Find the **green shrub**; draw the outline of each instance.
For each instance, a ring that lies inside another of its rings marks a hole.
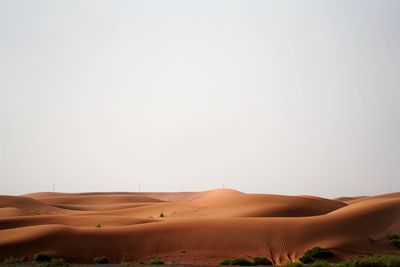
[[[400,267],[400,256],[357,256],[342,262],[332,264],[324,261],[315,261],[312,263],[305,264],[297,262],[295,263],[289,263],[282,266],[283,267]]]
[[[393,233],[389,235],[389,239],[391,244],[399,248],[400,248],[400,235],[396,233]]]
[[[69,267],[69,264],[65,262],[62,258],[54,258],[50,260],[52,261],[47,261],[39,263],[37,266],[38,267]]]
[[[247,266],[251,266],[252,264],[249,260],[242,258],[234,258],[232,259],[225,259],[221,261],[220,261],[219,265],[234,265]]]
[[[400,234],[396,233],[391,233],[389,236],[389,238],[390,240],[395,239],[400,239]]]
[[[400,239],[393,239],[389,242],[391,242],[391,244],[399,248],[400,248]]]
[[[242,258],[235,258],[230,260],[230,265],[234,265],[247,266],[251,266],[252,264],[249,260]]]
[[[311,249],[305,252],[305,253],[301,258],[300,256],[300,261],[303,263],[311,263],[315,261],[317,259],[324,259],[333,257],[333,253],[327,249],[325,248],[317,247],[315,247]]]
[[[153,259],[148,262],[148,264],[153,265],[163,265],[166,263],[162,260],[157,258],[158,259]]]
[[[105,256],[99,256],[94,258],[94,263],[97,264],[105,264],[109,263],[109,259]]]
[[[160,217],[164,217],[164,213],[162,211],[160,214]]]
[[[101,228],[101,224],[98,224],[94,227],[97,228]]]
[[[257,256],[253,257],[252,261],[252,265],[272,265],[272,262],[266,257],[260,256]]]
[[[219,265],[230,265],[231,260],[229,259],[225,259],[221,261],[220,260]]]
[[[16,264],[24,262],[23,258],[11,257],[6,259],[2,262],[5,264]]]
[[[53,258],[49,255],[42,253],[37,255],[36,255],[34,260],[36,260],[34,261],[40,263],[43,262],[50,262],[52,259]]]

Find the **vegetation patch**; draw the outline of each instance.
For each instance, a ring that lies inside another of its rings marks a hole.
[[[94,258],[94,263],[97,264],[107,264],[109,263],[109,259],[105,256],[99,256]]]
[[[333,257],[334,255],[331,251],[325,248],[317,247],[315,247],[311,249],[305,252],[305,253],[300,259],[301,262],[304,263],[311,263],[319,259],[325,259]]]
[[[51,256],[47,254],[42,253],[37,255],[36,255],[34,259],[34,261],[39,263],[46,262],[51,262],[52,258]]]
[[[298,262],[294,263],[289,263],[282,266],[283,267],[400,267],[400,256],[357,256],[345,261],[337,263],[330,263],[323,261],[315,261],[311,263],[302,263]]]
[[[395,239],[400,239],[400,234],[397,233],[393,233],[389,235],[389,238],[390,240]]]
[[[242,258],[235,258],[231,260],[231,264],[229,265],[234,265],[247,266],[251,266],[252,264],[249,260]]]
[[[256,266],[259,265],[273,265],[271,261],[266,257],[262,256],[256,256],[252,258],[252,265]]]
[[[6,259],[2,262],[5,264],[14,264],[23,263],[24,261],[24,259],[22,258],[15,257],[11,257]]]
[[[394,233],[393,233],[389,235],[389,238],[390,242],[392,245],[397,247],[400,248],[400,234]]]
[[[37,267],[69,267],[69,264],[64,261],[64,259],[60,258],[52,258],[51,261],[42,262],[37,265]]]
[[[251,266],[252,264],[253,263],[248,260],[243,258],[235,258],[231,259],[227,259],[223,260],[218,264],[223,265],[232,265],[247,266]]]
[[[148,262],[148,264],[153,265],[163,265],[166,263],[162,260],[157,258],[158,259],[153,259]]]
[[[225,259],[221,261],[220,260],[219,265],[230,265],[231,260],[229,259]]]

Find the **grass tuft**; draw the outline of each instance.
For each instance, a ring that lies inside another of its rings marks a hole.
[[[99,257],[95,257],[94,260],[93,260],[95,264],[107,264],[109,263],[109,259],[105,256],[97,256]]]
[[[313,247],[313,248],[305,252],[305,253],[301,258],[300,256],[300,261],[303,263],[311,263],[317,260],[318,259],[324,259],[333,257],[334,255],[331,251],[325,248],[317,247]]]
[[[235,258],[231,259],[225,259],[220,262],[219,265],[232,265],[247,266],[251,266],[252,264],[253,263],[248,260],[243,258]]]
[[[42,253],[37,255],[36,255],[34,259],[34,261],[40,263],[45,262],[49,262],[53,259],[52,258],[51,256],[47,254]]]
[[[69,264],[64,261],[64,259],[60,258],[52,258],[51,261],[47,261],[37,264],[37,267],[69,267]]]
[[[268,257],[260,256],[256,256],[252,258],[252,265],[256,266],[259,265],[273,265],[272,261],[267,258]]]
[[[396,233],[393,233],[389,235],[389,238],[390,242],[392,245],[397,247],[400,248],[400,234]]]
[[[10,257],[6,259],[2,262],[5,264],[16,264],[23,263],[24,261],[24,259],[22,258],[14,257]]]
[[[166,263],[162,260],[157,258],[158,259],[153,259],[148,262],[148,264],[153,265],[163,265]]]

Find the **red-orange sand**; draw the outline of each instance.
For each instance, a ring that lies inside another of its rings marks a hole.
[[[333,200],[309,196],[287,196],[260,194],[247,194],[227,188],[203,192],[189,193],[81,193],[77,194],[57,193],[37,193],[20,196],[0,196],[0,260],[10,257],[30,257],[39,253],[47,253],[61,257],[71,262],[84,263],[92,263],[95,256],[107,256],[112,262],[137,261],[159,258],[163,259],[168,263],[214,264],[225,258],[237,257],[268,256],[277,264],[295,261],[308,249],[317,246],[329,248],[335,253],[337,259],[344,259],[353,255],[368,254],[400,254],[400,250],[389,244],[387,234],[400,231],[400,192],[373,197],[341,198]]]

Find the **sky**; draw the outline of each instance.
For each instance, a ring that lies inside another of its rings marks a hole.
[[[111,191],[137,191],[140,183],[142,191],[200,191],[223,187],[236,189],[244,192],[331,197],[380,194],[400,190],[400,1],[394,0],[249,0],[178,1],[78,0],[0,0],[0,194],[14,195],[53,190],[64,192]]]

